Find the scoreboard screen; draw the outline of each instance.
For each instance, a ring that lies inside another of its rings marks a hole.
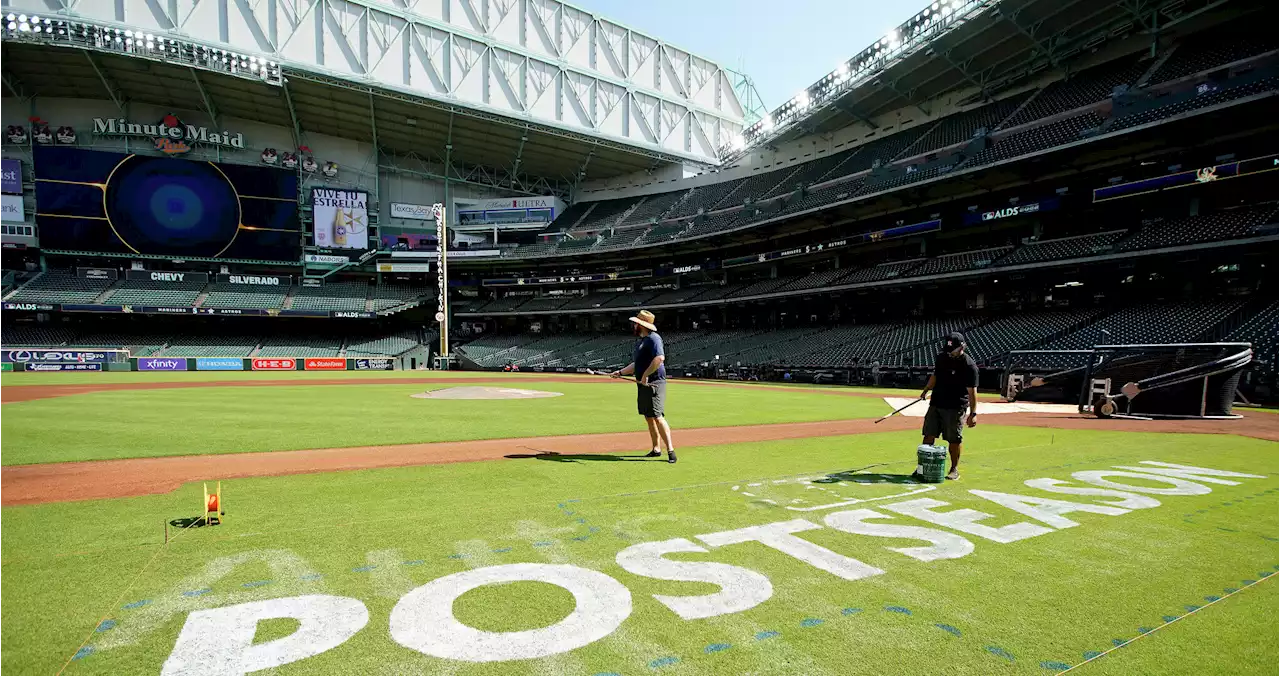
[[[37,147],[33,156],[40,245],[43,249],[191,257],[297,260],[302,249],[297,210],[297,173],[274,168],[56,147]]]

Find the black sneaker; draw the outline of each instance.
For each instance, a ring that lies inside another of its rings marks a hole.
[[[668,463],[673,464],[677,462],[677,458],[675,452],[672,450],[668,450]]]
[[[661,457],[662,454],[660,450],[655,449],[641,457],[648,458],[652,458]]]

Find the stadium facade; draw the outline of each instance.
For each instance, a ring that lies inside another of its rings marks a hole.
[[[20,162],[19,219],[5,213],[5,347],[132,347],[160,356],[258,358],[392,356],[426,362],[433,344],[436,242],[428,205],[443,201],[459,227],[449,246],[456,358],[471,368],[577,369],[616,366],[627,352],[613,331],[638,306],[657,311],[680,374],[905,383],[920,380],[939,336],[956,329],[969,333],[989,386],[1003,385],[1015,360],[1030,375],[1071,367],[1079,352],[1099,344],[1249,342],[1255,354],[1240,393],[1270,401],[1276,397],[1276,9],[1250,3],[1167,2],[1136,11],[1120,2],[936,2],[756,123],[748,124],[725,68],[555,1],[265,2],[255,6],[177,3],[175,16],[132,0],[99,17],[78,6],[50,15],[14,2],[4,8],[5,160]],[[1039,349],[1036,364],[1012,355]]]

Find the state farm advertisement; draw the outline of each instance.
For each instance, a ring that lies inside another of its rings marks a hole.
[[[307,358],[304,362],[304,369],[309,371],[314,370],[346,370],[347,366],[345,358]]]
[[[297,361],[292,358],[256,358],[252,360],[252,370],[296,370],[297,366]]]

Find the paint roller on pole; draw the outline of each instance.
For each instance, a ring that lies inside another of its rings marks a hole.
[[[912,406],[926,400],[922,397],[917,399],[916,399],[884,416],[874,421],[874,424],[877,424],[904,411]]]

